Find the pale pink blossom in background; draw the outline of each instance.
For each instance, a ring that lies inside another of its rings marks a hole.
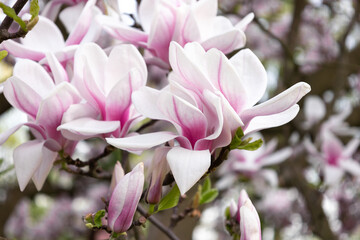
[[[144,31],[133,28],[120,21],[116,21],[111,17],[98,17],[99,21],[110,35],[119,40],[147,48],[155,57],[160,59],[166,63],[168,63],[169,54],[168,50],[171,41],[175,41],[182,46],[189,42],[199,42],[207,50],[211,48],[216,48],[227,53],[244,46],[246,40],[244,31],[248,23],[252,21],[253,15],[250,15],[234,26],[231,23],[227,18],[221,16],[217,16],[217,0],[186,1],[182,0],[173,0],[169,1],[161,0],[142,0],[139,9],[139,16],[141,25]]]

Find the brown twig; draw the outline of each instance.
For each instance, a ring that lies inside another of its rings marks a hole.
[[[18,14],[28,1],[29,0],[17,0],[17,2],[13,5],[12,9],[13,8],[16,14]],[[13,18],[6,16],[3,22],[1,23],[0,28],[1,30],[5,29],[8,30],[13,22]]]
[[[17,32],[11,33],[8,31],[10,27],[14,20],[10,17],[8,16],[7,15],[2,23],[1,22],[0,29],[0,43],[1,43],[6,40],[11,39],[23,37],[25,37],[28,32],[23,30],[21,27]],[[19,0],[13,5],[12,9],[13,8],[16,14],[18,14],[25,5],[27,2],[27,0]]]
[[[147,128],[148,127],[149,127],[156,123],[158,121],[156,120],[150,120],[150,121],[146,123],[137,129],[136,132],[140,132]]]
[[[152,223],[155,225],[153,226],[155,226],[172,240],[179,240],[179,239],[172,230],[165,226],[154,216],[149,216],[146,210],[139,205],[138,204],[137,211],[141,214]]]

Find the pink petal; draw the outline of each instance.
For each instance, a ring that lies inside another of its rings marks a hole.
[[[191,54],[188,53],[187,49],[196,48],[201,48],[201,46],[197,43],[186,44],[191,47],[183,49],[180,45],[175,42],[171,42],[169,52],[169,61],[172,68],[175,73],[180,76],[180,79],[184,82],[180,85],[186,86],[187,84],[187,88],[193,88],[194,93],[197,91],[201,93],[204,89],[208,89],[212,90],[214,88],[208,80],[204,74],[198,65],[202,65],[190,59]],[[200,52],[201,50],[196,51]]]
[[[253,118],[257,116],[263,116],[277,114],[289,109],[293,106],[306,94],[311,90],[310,85],[303,82],[301,82],[294,85],[288,89],[267,101],[258,105],[246,110],[240,114],[240,116],[244,123],[249,122]]]
[[[350,158],[358,149],[358,147],[360,143],[360,139],[358,138],[353,138],[346,146],[344,150],[343,151],[342,156],[345,157]]]
[[[340,159],[342,156],[343,149],[344,147],[340,140],[331,134],[329,133],[326,138],[326,140],[325,138],[321,147],[322,151],[322,152],[325,156],[327,163],[331,165],[338,165],[338,163]]]
[[[131,116],[130,115],[130,107],[132,106],[131,97],[132,92],[140,88],[140,86],[146,84],[142,80],[139,72],[137,69],[133,68],[128,74],[127,76],[123,76],[113,88],[110,92],[106,99],[106,120],[118,120],[121,122],[121,126],[124,126]]]
[[[175,25],[175,21],[174,17],[172,13],[168,11],[162,11],[162,14],[158,14],[153,20],[151,31],[150,30],[148,41],[148,48],[156,52],[156,56],[163,60],[164,62],[168,62],[169,54],[169,47],[172,37]]]
[[[99,110],[103,110],[105,98],[104,93],[104,74],[106,69],[107,57],[104,51],[97,45],[93,43],[87,43],[79,47],[75,54],[74,61],[74,78],[73,80],[74,84],[86,100],[94,106],[99,108]]]
[[[142,86],[145,86],[147,78],[147,68],[143,58],[137,49],[132,45],[127,44],[118,46],[112,49],[107,63],[105,67],[105,84],[104,88],[107,95],[113,88],[113,87],[121,81],[123,80],[124,88],[129,88],[129,83],[126,76],[131,70],[135,69],[139,72],[138,77],[131,80],[132,90],[134,91],[138,89]]]
[[[56,25],[51,21],[45,17],[39,16],[39,21],[35,26],[21,41],[24,46],[34,51],[37,51],[43,53],[56,51],[62,49],[65,45],[63,37],[60,31]]]
[[[184,137],[188,138],[193,147],[195,145],[196,141],[205,137],[208,125],[207,120],[203,113],[200,110],[184,100],[171,94],[170,92],[163,91],[160,96],[158,104],[161,111],[166,117],[166,121],[167,120],[174,124],[177,129]]]
[[[238,49],[244,46],[246,41],[246,39],[245,35],[242,31],[235,29],[232,30],[218,35],[216,35],[207,39],[201,43],[205,50],[208,50],[212,48],[215,48],[219,50],[225,54],[229,53],[236,49]]]
[[[253,205],[252,204],[250,199],[247,199],[244,204],[241,208],[240,210],[241,218],[240,226],[241,236],[241,240],[261,240],[261,231],[260,220],[258,215]]]
[[[43,146],[42,151],[42,159],[41,163],[37,169],[34,173],[32,177],[32,179],[38,191],[40,191],[52,167],[54,162],[56,159],[58,155],[58,153],[50,150]]]
[[[6,81],[4,85],[4,94],[8,102],[13,106],[28,114],[34,119],[35,119],[40,103],[42,99],[40,95],[32,89],[29,85],[18,78],[13,76]]]
[[[53,53],[47,53],[46,56],[51,72],[52,72],[55,84],[58,84],[65,81],[66,82],[70,82],[70,80],[66,71],[62,65],[60,63]]]
[[[259,130],[264,129],[280,126],[285,124],[294,119],[299,111],[299,106],[296,104],[284,111],[276,114],[264,116],[258,116],[252,119],[247,125],[244,130],[244,134],[246,135]]]
[[[242,20],[235,25],[235,28],[239,29],[243,31],[245,31],[247,27],[253,20],[255,16],[254,13],[250,12],[252,13],[247,14]]]
[[[43,149],[44,141],[37,140],[33,140],[25,143],[17,147],[14,151],[13,155],[15,170],[19,185],[21,191],[23,191],[31,178],[39,167],[42,162],[43,156]],[[31,158],[28,157],[31,156]]]
[[[120,162],[118,161],[117,161],[114,168],[111,180],[110,189],[110,195],[111,195],[116,186],[119,182],[121,178],[123,178],[125,174]]]
[[[137,111],[142,114],[142,115],[151,119],[166,119],[164,115],[160,110],[158,105],[153,103],[157,103],[159,100],[160,95],[161,91],[148,87],[142,87],[137,91],[132,94],[132,101]]]
[[[45,54],[41,51],[34,50],[31,46],[26,46],[12,40],[7,40],[3,42],[2,43],[2,47],[6,50],[12,55],[21,58],[30,59],[35,61],[39,61],[45,57]]]
[[[325,184],[330,185],[335,185],[339,184],[344,174],[344,170],[341,168],[337,166],[327,165],[325,165],[323,169],[324,175],[324,180]]]
[[[72,45],[81,44],[80,43],[88,31],[90,26],[93,15],[93,9],[95,5],[96,1],[97,0],[88,0],[86,4],[78,19],[74,28],[70,34],[66,41],[67,46]],[[75,11],[75,14],[77,11],[77,7],[73,7]]]
[[[239,113],[243,109],[245,104],[247,104],[247,98],[248,94],[244,85],[241,80],[243,80],[231,63],[225,56],[224,54],[219,51],[215,49],[212,49],[207,52],[207,61],[208,66],[209,76],[214,86],[223,94],[235,111]]]
[[[134,151],[141,151],[146,150],[169,141],[172,140],[177,137],[177,135],[171,132],[154,132],[156,133],[151,133],[121,138],[106,138],[107,143],[117,148],[122,149]]]
[[[158,9],[160,8],[161,0],[142,0],[140,5],[139,8],[139,15],[142,27],[146,32],[150,32],[151,27],[154,16],[155,15],[159,13]]]
[[[90,118],[80,118],[61,125],[56,129],[60,131],[65,138],[72,140],[81,140],[89,138],[101,136],[103,134],[110,133],[114,131],[120,127],[120,121],[101,121]]]
[[[68,109],[64,114],[62,119],[62,123],[66,123],[80,118],[91,118],[96,119],[100,113],[89,104],[87,103],[78,103],[80,104],[75,104],[71,105]]]
[[[102,26],[104,30],[114,38],[125,42],[132,43],[136,45],[139,45],[146,46],[146,45],[148,38],[148,34],[135,28],[130,27],[124,23],[114,20],[114,18],[106,16],[99,15],[96,19],[98,23]]]
[[[52,79],[49,75],[41,65],[33,61],[24,59],[17,62],[14,68],[13,72],[13,76],[17,77],[26,83],[33,89],[43,98],[44,98],[48,95],[50,91],[52,91],[55,85]]]
[[[263,166],[274,165],[282,162],[286,160],[291,156],[293,152],[292,148],[288,147],[283,149],[282,149],[271,154],[265,157],[261,160],[261,166]]]
[[[246,94],[246,99],[243,100],[245,109],[253,106],[261,99],[265,92],[267,85],[267,74],[265,68],[255,54],[249,49],[245,49],[240,51],[230,59],[231,63],[236,70],[240,79],[242,85],[245,90]]]
[[[206,172],[210,166],[211,160],[211,155],[208,150],[198,151],[190,150],[179,147],[174,147],[176,148],[171,149],[167,155],[167,159],[171,170],[181,193],[181,194],[185,194]]]
[[[57,86],[55,90],[45,99],[41,102],[38,113],[36,117],[36,123],[45,128],[49,137],[56,140],[61,144],[62,137],[60,132],[56,129],[61,123],[63,115],[70,105],[80,103],[81,99],[78,93],[74,87],[67,82],[63,82]]]
[[[339,162],[339,165],[346,171],[350,173],[354,176],[356,177],[360,177],[360,164],[358,162],[351,159],[349,160],[343,160]]]

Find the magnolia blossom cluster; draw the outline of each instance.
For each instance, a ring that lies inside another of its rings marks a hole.
[[[241,48],[246,44],[244,31],[254,15],[249,15],[234,26],[226,17],[217,16],[217,0],[185,1],[142,0],[138,15],[142,30],[128,25],[122,19],[120,10],[114,15],[108,17],[106,9],[111,7],[106,1],[101,9],[95,5],[95,0],[83,1],[50,1],[36,25],[20,43],[12,40],[3,42],[1,47],[17,58],[12,77],[5,82],[3,93],[11,105],[27,114],[28,121],[14,127],[0,135],[0,144],[4,143],[14,132],[24,125],[29,127],[34,139],[17,147],[14,152],[14,163],[20,189],[24,190],[31,178],[40,191],[56,159],[73,155],[79,141],[92,138],[97,138],[123,150],[138,154],[145,150],[156,147],[154,158],[148,170],[150,182],[147,192],[147,203],[158,203],[162,195],[162,182],[170,171],[183,195],[200,180],[210,167],[217,150],[230,144],[238,128],[241,127],[245,135],[264,129],[282,125],[292,120],[299,111],[298,101],[311,90],[308,84],[300,82],[267,101],[259,103],[267,89],[267,75],[265,69],[255,54],[250,49],[243,49],[237,52],[229,59],[225,54]],[[142,194],[144,183],[144,167],[141,163],[125,176],[121,166],[116,165],[110,192],[107,221],[110,229],[115,232],[125,232],[131,225],[135,210]],[[242,233],[242,239],[260,239],[260,221],[255,209],[244,192],[235,211]],[[148,75],[147,64],[154,64],[168,70],[167,85],[160,90],[147,86]],[[146,118],[169,123],[174,129],[140,134],[131,128]],[[71,5],[59,14],[69,34],[65,40],[53,21],[63,4]],[[274,148],[262,154],[248,170],[255,171],[263,165],[275,162],[264,156]],[[109,45],[103,38],[117,40],[115,45]],[[146,50],[145,56],[139,52],[139,48]],[[241,159],[236,164],[241,165]]]

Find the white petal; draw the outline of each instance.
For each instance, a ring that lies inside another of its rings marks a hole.
[[[296,104],[301,98],[311,90],[311,88],[309,84],[301,82],[294,85],[276,96],[265,102],[246,110],[239,115],[245,124],[252,118],[259,116],[264,116],[268,115],[277,114],[286,110],[290,108]]]
[[[282,149],[271,154],[265,157],[261,160],[261,165],[263,166],[274,165],[284,161],[290,157],[293,152],[292,148],[288,147],[283,149]]]
[[[26,36],[26,37],[21,40],[24,46],[28,47],[35,51],[38,51],[43,53],[48,52],[52,52],[57,51],[61,49],[65,46],[63,36],[58,28],[55,23],[44,17],[39,16],[39,20],[35,26]]]
[[[106,138],[106,141],[111,145],[120,149],[124,149],[134,151],[142,151],[148,149],[166,142],[171,140],[177,137],[177,135],[171,132],[158,132],[154,133],[150,133],[146,134],[138,135],[122,138]]]
[[[280,126],[285,124],[295,118],[298,113],[300,108],[297,104],[296,104],[285,111],[276,114],[264,116],[259,116],[252,119],[248,124],[245,130],[244,129],[244,134],[248,135],[247,134],[264,129]]]
[[[242,20],[235,25],[235,28],[237,28],[243,31],[245,31],[248,25],[251,23],[255,16],[254,13],[250,12],[252,13],[247,14]]]
[[[346,146],[344,150],[343,151],[342,156],[350,158],[358,149],[358,147],[360,143],[360,139],[358,138],[353,138]]]
[[[181,194],[185,194],[206,172],[210,166],[211,160],[211,155],[208,150],[198,151],[191,150],[178,147],[174,147],[176,148],[171,149],[167,155],[167,159],[171,170],[181,193]]]
[[[62,131],[63,136],[71,140],[76,140],[85,139],[98,136],[106,133],[110,133],[114,131],[121,126],[119,121],[101,121],[89,118],[81,118],[61,125],[56,129]]]
[[[244,49],[239,52],[230,59],[231,63],[238,73],[238,75],[240,78],[243,88],[245,88],[246,95],[245,108],[248,108],[253,106],[261,99],[265,92],[267,85],[267,75],[266,71],[264,67],[256,55],[252,51],[248,49]]]
[[[25,143],[17,147],[14,151],[13,155],[16,175],[18,180],[19,186],[21,191],[23,191],[31,178],[39,167],[42,161],[42,156],[43,152],[42,152],[44,141],[34,140]]]
[[[58,153],[50,150],[43,146],[42,151],[42,159],[41,163],[35,172],[32,178],[33,181],[38,191],[40,191],[52,167],[54,162],[56,159],[58,155]]]
[[[343,160],[339,162],[339,165],[345,170],[350,173],[354,176],[356,177],[360,177],[360,164],[357,162],[351,159],[349,160]]]

